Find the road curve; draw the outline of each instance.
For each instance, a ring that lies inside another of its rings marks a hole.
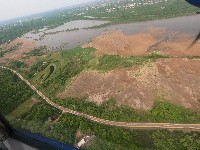
[[[34,91],[41,97],[50,105],[60,110],[64,113],[69,113],[77,116],[82,117],[94,122],[105,125],[113,126],[118,127],[122,127],[132,129],[165,129],[182,130],[189,130],[196,131],[200,132],[200,124],[182,124],[164,123],[139,123],[121,122],[113,121],[99,118],[86,114],[63,107],[53,102],[41,92],[35,88],[32,84],[16,71],[10,68],[4,67],[5,66],[0,66],[0,68],[6,69],[9,70],[16,75],[23,81]]]

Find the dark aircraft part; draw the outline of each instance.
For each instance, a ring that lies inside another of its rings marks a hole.
[[[6,133],[9,134],[9,138],[17,141],[21,143],[23,143],[34,148],[40,149],[43,150],[80,150],[77,148],[75,148],[69,145],[67,145],[58,141],[53,140],[39,135],[34,134],[30,132],[28,132],[22,129],[16,129],[11,126],[4,116],[0,113],[0,129],[3,128]],[[4,134],[3,139],[0,135],[0,150],[7,150],[7,149],[2,141],[6,140],[8,136]],[[19,150],[21,150],[20,148]]]
[[[0,142],[0,150],[8,150],[8,149],[1,140]]]
[[[200,0],[186,0],[189,4],[194,5],[192,6],[200,7]]]
[[[186,0],[189,4],[194,5],[192,6],[200,7],[200,0]],[[200,31],[196,38],[191,44],[188,48],[189,48],[193,47],[200,38]],[[200,14],[200,11],[198,11],[197,14]]]
[[[198,40],[200,40],[200,31],[199,33],[195,39],[191,44],[189,47],[190,48],[191,48],[195,45]]]
[[[3,125],[1,118],[0,120],[0,150],[8,150],[8,149],[4,144],[3,142],[7,140],[6,139],[8,138],[10,132],[8,131],[10,130],[7,130],[4,124]]]

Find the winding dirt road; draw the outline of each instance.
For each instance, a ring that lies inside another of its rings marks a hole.
[[[11,71],[11,72],[15,74],[23,81],[34,91],[40,96],[50,105],[60,110],[64,113],[68,113],[81,117],[85,118],[89,120],[100,124],[112,126],[121,127],[132,129],[165,129],[182,130],[188,130],[199,131],[200,133],[200,124],[182,124],[164,123],[138,123],[120,122],[107,120],[99,118],[85,114],[80,112],[65,108],[53,102],[41,92],[35,88],[32,84],[16,71],[12,69],[2,66],[0,66],[0,68],[6,69]]]

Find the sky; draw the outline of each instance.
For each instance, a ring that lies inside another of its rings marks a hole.
[[[85,2],[92,1],[90,0],[0,0],[0,21],[8,20],[11,19],[23,16],[34,14],[51,10],[64,7],[82,3]]]

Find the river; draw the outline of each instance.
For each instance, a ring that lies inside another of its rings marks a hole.
[[[108,23],[108,21],[88,20],[78,20],[66,23],[65,24],[54,29],[47,30],[47,29],[42,30],[38,33],[27,33],[25,36],[29,39],[33,40],[34,39],[38,40],[37,41],[38,46],[42,46],[46,45],[49,50],[51,50],[70,49],[86,43],[90,41],[93,38],[99,35],[104,32],[109,31],[121,30],[123,32],[128,35],[135,34],[142,32],[145,32],[145,29],[150,28],[165,28],[167,31],[179,33],[188,33],[192,36],[196,36],[199,33],[200,29],[200,15],[195,15],[191,16],[187,16],[168,19],[164,19],[160,20],[143,22],[126,24],[121,24],[111,25],[103,27],[92,29],[84,29],[86,28],[100,25]]]

